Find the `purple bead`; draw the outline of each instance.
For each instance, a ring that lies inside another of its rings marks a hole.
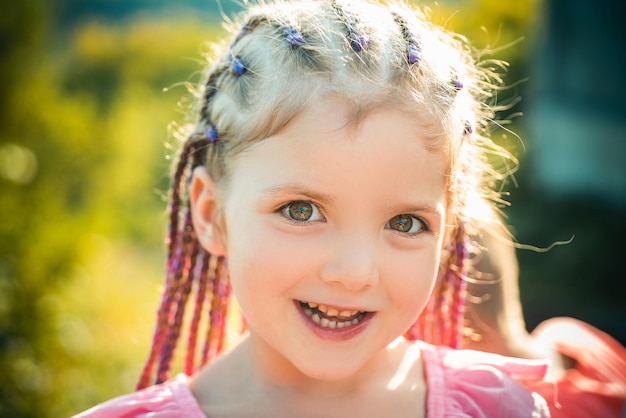
[[[294,29],[292,28],[288,28],[283,31],[283,34],[286,35],[286,39],[289,44],[293,47],[298,47],[304,44],[305,42],[303,36]]]
[[[358,35],[354,33],[352,33],[350,37],[350,41],[351,47],[355,52],[359,52],[365,49],[367,49],[368,43],[368,39],[366,36],[362,35]]]
[[[465,122],[464,133],[465,135],[469,135],[473,133],[473,128],[470,122],[468,121]]]
[[[462,82],[459,80],[455,78],[451,80],[451,83],[453,87],[454,87],[456,91],[458,91],[462,89],[464,87]]]
[[[232,68],[232,74],[237,77],[239,77],[245,73],[246,69],[245,65],[244,64],[240,58],[236,57],[233,59]]]
[[[410,44],[408,48],[408,60],[409,64],[414,64],[418,63],[421,59],[421,52],[420,48],[416,45],[414,44]]]

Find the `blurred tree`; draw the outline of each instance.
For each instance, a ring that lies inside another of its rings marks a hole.
[[[52,333],[53,325],[49,318],[50,311],[40,303],[47,291],[54,288],[65,273],[76,251],[75,245],[62,234],[54,234],[54,230],[71,233],[73,226],[68,222],[52,222],[45,231],[38,230],[50,217],[59,216],[64,209],[58,202],[67,197],[68,187],[61,179],[53,177],[44,178],[39,175],[50,164],[59,164],[47,152],[38,153],[35,148],[45,151],[57,151],[53,145],[41,140],[47,137],[46,126],[33,115],[41,97],[49,96],[45,84],[43,91],[31,90],[30,96],[23,89],[31,87],[36,73],[45,63],[40,54],[44,49],[44,39],[48,33],[47,4],[41,0],[10,4],[0,17],[0,42],[3,58],[0,62],[0,78],[4,81],[0,93],[0,250],[0,373],[3,377],[0,383],[0,416],[46,416],[45,398],[50,389],[50,370],[40,366],[42,358],[48,355],[64,356],[59,345],[47,337]]]
[[[162,91],[166,87],[174,87],[201,67],[197,61],[184,57],[197,57],[200,44],[214,35],[215,28],[202,25],[194,18],[134,18],[123,24],[111,25],[104,22],[85,22],[69,32],[52,32],[46,1],[15,2],[0,19],[2,57],[0,73],[4,85],[0,95],[0,345],[0,417],[65,417],[114,395],[132,390],[147,348],[161,275],[161,242],[164,220],[162,194],[166,187],[168,165],[163,144],[174,141],[166,135],[169,122],[181,118],[176,103],[185,93],[184,87],[173,88],[175,94]]]

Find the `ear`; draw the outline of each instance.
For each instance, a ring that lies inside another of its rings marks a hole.
[[[201,166],[194,169],[189,190],[190,207],[191,211],[193,225],[197,235],[197,238],[203,248],[213,255],[222,256],[226,254],[224,239],[223,229],[220,224],[220,216],[216,198],[217,192],[215,184],[204,167]]]

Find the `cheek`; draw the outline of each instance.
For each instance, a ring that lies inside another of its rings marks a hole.
[[[232,287],[241,305],[246,305],[246,299],[263,297],[268,298],[284,295],[290,296],[289,290],[301,279],[310,273],[315,263],[314,246],[310,245],[305,241],[287,237],[270,227],[238,224],[229,225],[229,237],[227,255]]]
[[[393,294],[393,298],[396,306],[412,315],[417,315],[425,305],[429,298],[436,280],[439,263],[439,258],[440,252],[438,248],[433,248],[426,251],[422,251],[418,254],[406,256],[391,265],[387,273],[387,276],[391,282],[388,288],[389,293]]]

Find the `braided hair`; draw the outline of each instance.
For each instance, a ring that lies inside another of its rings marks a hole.
[[[428,148],[444,153],[448,163],[448,208],[455,225],[448,248],[442,259],[433,295],[417,322],[407,331],[404,337],[457,347],[462,334],[468,236],[476,222],[471,212],[472,202],[498,199],[492,184],[502,176],[486,164],[488,153],[507,154],[492,143],[487,134],[493,111],[486,105],[498,76],[474,63],[470,49],[462,39],[429,23],[424,13],[400,4],[389,6],[360,0],[350,3],[339,0],[313,0],[305,2],[274,2],[251,7],[238,24],[232,24],[232,39],[213,60],[196,94],[198,104],[173,170],[170,192],[165,283],[151,349],[137,386],[141,388],[167,380],[173,367],[175,351],[182,335],[186,335],[186,350],[182,363],[183,373],[190,374],[219,354],[225,346],[230,334],[236,335],[246,330],[232,300],[226,259],[208,253],[199,243],[192,224],[187,189],[194,169],[203,165],[216,185],[228,183],[231,159],[251,144],[269,137],[287,125],[307,103],[325,96],[340,96],[353,105],[355,119],[377,107],[385,106],[409,113],[423,126]]]

